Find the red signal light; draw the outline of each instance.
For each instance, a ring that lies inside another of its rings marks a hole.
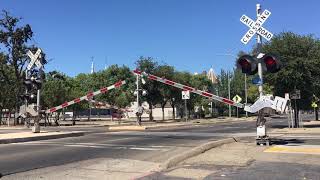
[[[237,60],[237,65],[238,69],[241,69],[243,73],[251,75],[255,74],[257,71],[257,65],[255,60],[252,56],[246,55],[242,56]]]
[[[267,54],[268,55],[264,55],[264,57],[262,59],[264,63],[265,67],[268,72],[274,73],[279,71],[280,69],[280,62],[277,57],[273,55]]]

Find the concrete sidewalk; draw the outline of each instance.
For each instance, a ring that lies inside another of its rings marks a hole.
[[[157,172],[153,174],[140,178],[141,180],[162,179],[241,179],[245,180],[250,179],[319,179],[320,175],[319,169],[320,167],[320,156],[316,153],[311,154],[308,148],[316,149],[320,149],[320,145],[316,146],[310,146],[301,144],[301,149],[308,149],[304,152],[286,152],[276,151],[268,146],[256,146],[255,143],[242,141],[223,145],[205,152],[199,155],[186,160],[175,167],[162,172]],[[294,146],[289,143],[287,148],[297,148],[297,145]]]
[[[320,121],[310,121],[308,122],[304,122],[303,124],[303,128],[287,128],[277,129],[273,129],[269,132],[272,134],[278,134],[276,133],[285,134],[319,134],[320,136]]]
[[[84,134],[84,132],[77,131],[67,132],[52,132],[42,131],[39,133],[26,132],[12,133],[0,134],[0,144],[16,143],[21,142],[35,141],[42,140],[55,139],[59,138],[72,137],[83,136]]]

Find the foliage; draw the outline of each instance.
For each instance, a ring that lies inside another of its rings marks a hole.
[[[274,87],[274,94],[283,97],[285,93],[290,93],[297,89],[301,90],[301,98],[300,102],[301,108],[306,109],[310,108],[311,103],[313,94],[320,95],[320,74],[319,70],[320,64],[320,41],[311,35],[304,36],[295,34],[291,32],[284,32],[274,37],[271,42],[264,45],[263,48],[263,52],[273,53],[279,57],[282,63],[282,69],[278,73],[272,74],[266,74],[265,81]]]

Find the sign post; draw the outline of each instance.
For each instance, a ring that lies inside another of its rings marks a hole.
[[[186,100],[185,101],[185,117],[186,123],[188,119],[187,106],[187,99],[190,99],[190,91],[182,91],[182,99]]]
[[[232,100],[235,102],[239,103],[243,100],[242,99],[239,95],[235,95]],[[239,109],[237,106],[237,118],[239,118],[239,116],[238,109]]]
[[[299,99],[301,99],[301,94],[300,90],[295,89],[293,93],[291,94],[290,98],[293,99],[294,99],[294,123],[295,123],[294,126],[296,128],[300,127],[299,120],[298,121],[299,117],[297,101]]]
[[[29,49],[27,53],[28,56],[31,60],[27,67],[26,74],[26,78],[28,75],[28,73],[34,65],[35,64],[39,69],[39,74],[40,78],[42,78],[43,68],[43,66],[41,62],[40,63],[41,54],[41,50],[39,47],[35,54],[33,54]],[[37,89],[37,112],[38,114],[34,122],[34,127],[33,125],[32,131],[35,133],[40,133],[40,123],[39,125],[40,119],[40,110],[41,112],[40,103],[40,89]],[[26,105],[27,107],[27,103],[26,101]],[[41,80],[42,82],[42,79]]]
[[[262,37],[269,41],[273,36],[273,34],[263,27],[262,26],[271,14],[271,12],[265,9],[262,13],[260,4],[256,4],[256,11],[257,17],[256,21],[252,20],[252,19],[245,15],[242,15],[240,19],[241,22],[246,25],[250,28],[241,39],[241,42],[246,45],[256,33],[257,36],[257,51],[258,57],[261,52],[262,41]],[[269,144],[268,136],[264,133],[259,133],[261,132],[265,132],[265,127],[263,113],[263,109],[259,110],[259,115],[257,121],[257,143],[261,140],[262,142],[266,141],[266,144]],[[256,83],[258,86],[260,99],[261,98],[263,97],[263,75],[262,66],[261,62],[258,62],[258,72],[259,78],[256,79]],[[259,130],[263,128],[263,131]]]

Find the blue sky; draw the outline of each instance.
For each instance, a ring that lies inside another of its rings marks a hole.
[[[186,0],[107,0],[103,1],[75,0],[30,0],[26,1],[10,0],[1,0],[0,9],[9,10],[14,16],[23,17],[22,22],[31,25],[35,35],[32,42],[43,49],[51,61],[46,67],[46,72],[56,69],[69,75],[74,76],[81,72],[86,73],[90,72],[91,59],[93,55],[95,64],[97,70],[103,69],[106,63],[111,64],[127,65],[131,68],[135,67],[134,62],[141,56],[151,56],[158,60],[174,66],[177,70],[195,72],[201,72],[208,69],[212,66],[217,73],[222,68],[227,70],[234,68],[234,57],[223,55],[227,53],[236,54],[241,50],[249,51],[255,43],[254,39],[246,46],[239,41],[249,28],[239,21],[240,17],[245,14],[255,20],[255,10],[256,4],[260,3],[263,9],[267,9],[273,13],[263,26],[274,34],[285,31],[290,31],[300,34],[313,34],[317,37],[320,37],[319,11],[320,1],[316,0],[301,1],[297,0]]]

